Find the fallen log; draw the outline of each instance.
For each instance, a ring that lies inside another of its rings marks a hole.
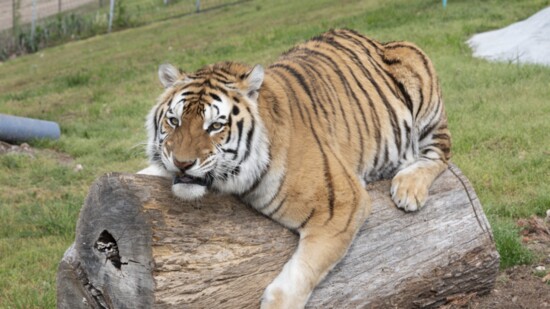
[[[296,235],[254,211],[231,196],[211,195],[197,202],[183,202],[171,196],[169,180],[151,176],[112,173],[99,178],[92,186],[79,217],[74,244],[67,250],[59,266],[57,277],[57,308],[257,308],[264,289],[278,273],[294,251],[298,239]],[[360,231],[347,255],[315,290],[308,304],[307,308],[385,308],[436,307],[464,295],[489,293],[494,284],[498,270],[499,260],[490,228],[474,190],[456,166],[451,166],[434,182],[426,206],[417,213],[406,213],[396,208],[389,197],[389,181],[381,181],[368,186],[373,202],[373,211]]]

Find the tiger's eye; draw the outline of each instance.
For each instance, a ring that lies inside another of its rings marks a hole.
[[[177,126],[178,124],[179,123],[177,118],[173,117],[172,117],[168,119],[169,123],[173,126]]]
[[[222,124],[218,122],[216,122],[212,124],[211,127],[213,130],[217,130],[221,128],[222,126]]]

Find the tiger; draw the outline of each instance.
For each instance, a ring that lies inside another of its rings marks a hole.
[[[159,65],[158,76],[165,89],[145,120],[148,138],[146,151],[151,165],[140,172],[173,179],[171,190],[175,196],[184,200],[198,200],[210,191],[238,196],[244,203],[299,235],[299,244],[276,278],[265,288],[260,304],[260,308],[304,308],[314,288],[345,255],[353,239],[371,211],[371,203],[366,187],[369,183],[382,179],[391,179],[390,195],[396,206],[407,212],[417,211],[425,205],[431,183],[447,168],[451,155],[451,139],[440,88],[433,64],[423,51],[412,43],[401,41],[382,43],[349,29],[334,29],[293,47],[265,69],[260,65],[251,66],[236,62],[222,62],[206,66],[192,73],[186,73],[170,64]]]

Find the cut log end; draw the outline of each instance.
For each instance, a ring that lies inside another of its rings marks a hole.
[[[169,180],[150,176],[112,173],[99,178],[92,186],[81,212],[77,226],[75,243],[65,253],[58,270],[58,308],[148,308],[152,307],[219,308],[257,308],[264,289],[276,276],[295,249],[298,239],[296,235],[247,207],[231,196],[211,195],[197,202],[183,202],[172,197]],[[405,213],[395,207],[389,196],[389,181],[376,182],[367,188],[373,200],[373,211],[358,234],[347,255],[315,290],[307,306],[313,308],[416,307],[435,307],[451,300],[458,295],[483,294],[491,291],[498,272],[499,261],[489,225],[473,189],[457,167],[452,166],[436,180],[430,191],[430,196],[424,209],[416,213]]]

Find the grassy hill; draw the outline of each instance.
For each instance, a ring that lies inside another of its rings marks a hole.
[[[63,130],[60,141],[37,142],[30,144],[35,150],[33,155],[11,153],[0,155],[0,308],[55,308],[55,271],[64,251],[73,241],[76,219],[88,189],[95,178],[109,171],[134,172],[146,166],[143,144],[145,140],[144,118],[162,89],[155,74],[159,63],[171,62],[190,72],[208,63],[230,60],[267,65],[294,44],[334,27],[349,27],[382,41],[409,40],[421,46],[433,60],[441,80],[454,144],[454,161],[471,180],[491,221],[505,266],[528,261],[529,255],[518,243],[514,222],[516,218],[543,214],[550,206],[550,103],[550,68],[490,63],[473,58],[464,42],[471,34],[500,27],[529,16],[549,4],[549,0],[517,1],[450,1],[446,10],[442,9],[440,1],[427,0],[369,1],[281,1],[255,0],[202,13],[164,21],[56,47],[0,64],[0,113],[4,113],[57,121]],[[77,164],[84,166],[81,171],[74,171]]]

